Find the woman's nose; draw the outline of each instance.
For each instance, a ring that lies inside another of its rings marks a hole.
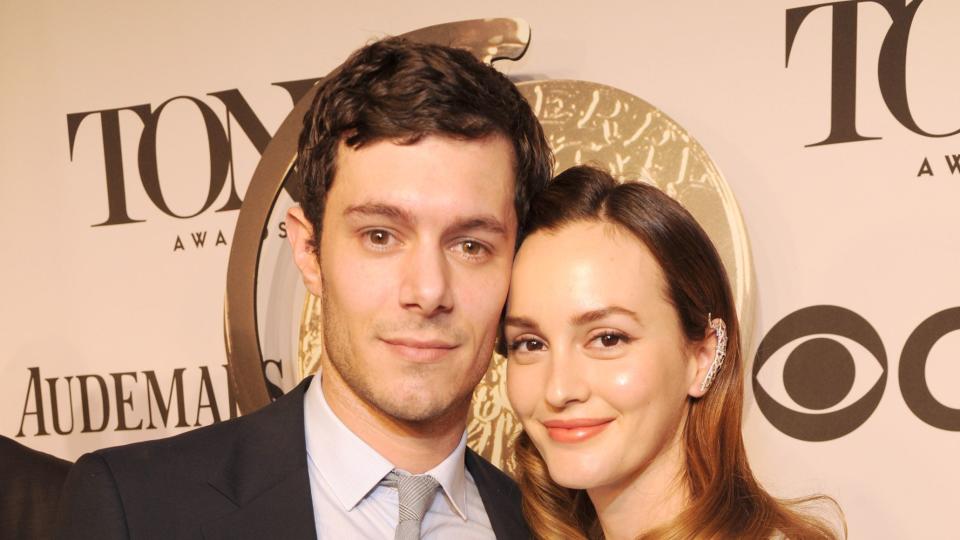
[[[570,351],[553,351],[545,391],[545,398],[548,404],[556,408],[564,408],[573,403],[586,401],[590,394],[590,388],[584,372],[581,359]]]

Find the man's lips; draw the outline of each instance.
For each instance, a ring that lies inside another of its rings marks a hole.
[[[586,440],[600,433],[612,422],[613,418],[579,418],[577,419],[553,420],[548,420],[541,423],[547,428],[547,433],[554,441],[564,443],[574,443]]]
[[[450,352],[458,347],[458,344],[440,339],[391,338],[381,338],[381,340],[393,351],[404,358],[414,362],[428,363],[438,361],[444,357]]]

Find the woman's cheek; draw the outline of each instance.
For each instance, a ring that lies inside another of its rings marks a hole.
[[[533,393],[536,387],[531,385],[530,377],[531,373],[529,367],[525,368],[516,364],[516,363],[508,359],[507,372],[507,394],[512,407],[523,422],[529,417],[532,411],[531,404],[534,398]]]
[[[644,401],[647,386],[650,381],[640,371],[634,362],[621,363],[611,363],[604,366],[602,376],[595,378],[594,385],[604,397],[607,402],[616,409],[623,411],[631,408]]]

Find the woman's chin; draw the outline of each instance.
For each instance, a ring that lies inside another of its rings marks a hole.
[[[606,484],[608,480],[604,471],[598,470],[599,468],[596,463],[568,462],[559,462],[555,459],[552,463],[550,459],[546,460],[549,474],[552,480],[560,486],[570,489],[590,489],[600,485]]]

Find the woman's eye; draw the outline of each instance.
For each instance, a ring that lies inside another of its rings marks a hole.
[[[621,337],[617,335],[612,334],[608,334],[600,337],[600,341],[603,346],[608,347],[614,346],[620,343]]]
[[[520,339],[514,341],[511,345],[510,350],[517,352],[533,352],[545,350],[545,343],[535,339]]]
[[[606,333],[596,337],[593,341],[603,348],[609,348],[629,342],[629,339],[626,335],[618,333]]]

